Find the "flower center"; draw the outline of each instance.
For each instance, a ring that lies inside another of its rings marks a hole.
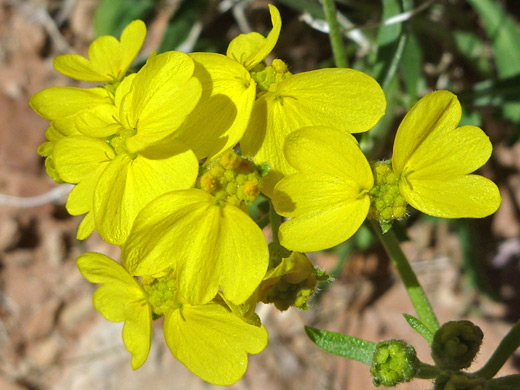
[[[248,205],[252,204],[259,195],[262,187],[262,176],[258,167],[251,161],[236,154],[232,149],[225,152],[208,166],[204,168],[204,172],[200,178],[199,185],[201,189],[216,197],[218,201],[223,201],[236,206],[240,206],[244,203]]]
[[[371,166],[374,177],[374,187],[369,191],[369,195],[371,203],[368,218],[378,220],[382,227],[383,231],[387,231],[391,226],[392,222],[405,216],[407,203],[399,191],[399,180],[393,171],[391,165],[391,161],[385,161],[381,162],[371,162]]]
[[[267,66],[263,63],[261,63],[251,70],[250,74],[257,84],[257,99],[268,91],[271,92],[275,92],[277,87],[278,83],[286,79],[292,75],[287,66],[281,59],[275,59],[270,66]]]
[[[176,293],[177,289],[177,285],[176,281],[173,277],[173,272],[171,269],[166,275],[158,278],[150,277],[152,276],[144,277],[141,281],[142,286],[148,295],[148,301],[152,307],[152,311],[156,317],[160,317],[173,310],[179,307],[180,303],[177,298]]]
[[[126,140],[130,137],[136,134],[136,129],[122,129],[121,131],[106,138],[106,142],[114,149],[116,155],[127,154],[133,159],[137,158],[137,153],[130,153],[126,146]]]

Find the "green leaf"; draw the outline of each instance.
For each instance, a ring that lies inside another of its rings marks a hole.
[[[511,18],[503,8],[494,0],[467,0],[479,14],[483,21],[486,32],[491,41],[494,52],[499,78],[506,78],[520,74],[520,33],[513,18]],[[520,104],[510,103],[503,106],[503,112],[505,116],[514,121],[520,121]]]
[[[208,7],[208,0],[184,0],[181,6],[169,21],[161,43],[158,50],[159,53],[171,50],[177,50],[188,38],[190,34],[199,22],[200,22]]]
[[[434,335],[419,319],[411,315],[407,314],[403,314],[404,317],[408,324],[418,333],[431,345]]]
[[[402,24],[399,23],[387,26],[381,26],[378,31],[376,42],[378,49],[372,76],[381,83],[385,79],[388,72],[388,69],[394,57],[395,53],[402,30]],[[383,9],[382,20],[385,20],[400,13],[401,9],[400,0],[385,0],[383,3]]]
[[[491,71],[492,67],[489,56],[486,55],[486,46],[482,39],[476,34],[470,31],[457,31],[452,34],[458,51],[466,60],[468,66],[477,70],[484,75],[489,75]]]
[[[399,69],[402,80],[403,78],[406,94],[407,104],[411,107],[418,99],[419,84],[423,82],[421,71],[421,56],[421,49],[417,38],[415,34],[409,34],[408,39],[404,48],[399,65]]]
[[[94,21],[94,28],[97,36],[108,35],[119,37],[124,28],[131,22],[136,19],[145,19],[153,11],[154,7],[158,4],[159,0],[101,0],[96,11]]]
[[[472,89],[463,91],[457,95],[462,103],[478,107],[483,106],[501,106],[507,103],[520,102],[520,74],[499,80],[488,80],[475,84]]]
[[[322,330],[306,326],[305,330],[309,338],[318,346],[324,350],[333,354],[364,363],[371,364],[373,355],[376,348],[376,343],[339,333]]]

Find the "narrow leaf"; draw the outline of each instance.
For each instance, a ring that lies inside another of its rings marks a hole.
[[[324,350],[333,354],[364,363],[371,364],[373,355],[376,348],[376,343],[339,333],[322,330],[306,326],[305,330],[310,339],[318,346]]]
[[[431,345],[434,335],[419,319],[411,315],[407,314],[403,314],[404,317],[408,324],[418,333]]]

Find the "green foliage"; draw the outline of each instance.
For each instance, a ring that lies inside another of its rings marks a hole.
[[[146,19],[153,11],[155,7],[159,4],[159,0],[101,0],[96,11],[94,22],[95,32],[97,36],[108,35],[119,37],[123,29],[132,21],[136,19]]]
[[[479,14],[483,21],[486,32],[491,41],[494,52],[498,75],[501,79],[519,75],[520,73],[520,32],[516,26],[515,22],[497,2],[493,0],[467,0]],[[520,121],[520,104],[511,104],[504,105],[503,110],[504,116],[515,122]],[[520,89],[517,83],[517,90]]]
[[[403,314],[404,317],[408,324],[418,333],[425,338],[426,341],[430,344],[432,343],[434,335],[420,320],[413,316],[408,314]]]
[[[318,346],[324,350],[333,354],[364,363],[369,364],[372,362],[372,357],[376,348],[376,343],[339,333],[322,330],[306,326],[305,330],[309,338]]]
[[[190,36],[195,29],[202,29],[202,22],[201,20],[208,7],[208,0],[184,0],[180,7],[170,19],[163,37],[163,39],[159,47],[158,52],[162,52],[170,50],[178,50],[181,46]]]

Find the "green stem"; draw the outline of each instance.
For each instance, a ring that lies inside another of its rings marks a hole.
[[[399,273],[418,316],[422,323],[434,334],[439,327],[439,323],[425,294],[408,260],[400,247],[399,242],[392,228],[387,233],[383,234],[380,227],[376,221],[370,220],[371,225],[376,234],[383,244],[386,251],[392,260]]]
[[[508,359],[520,345],[520,321],[518,321],[503,339],[489,360],[481,369],[475,372],[475,374],[484,378],[489,379],[493,378]]]
[[[438,377],[440,373],[440,369],[438,367],[424,363],[421,362],[421,364],[415,376],[416,378],[427,379],[434,379]]]
[[[329,36],[334,57],[337,68],[347,68],[347,63],[345,49],[343,43],[343,39],[340,31],[339,26],[336,15],[336,8],[334,0],[323,0],[323,7],[326,19],[328,23],[330,31]]]
[[[273,242],[279,244],[279,238],[278,236],[279,228],[281,224],[281,216],[278,215],[274,209],[273,205],[271,201],[269,201],[269,217],[271,225],[273,240]]]

